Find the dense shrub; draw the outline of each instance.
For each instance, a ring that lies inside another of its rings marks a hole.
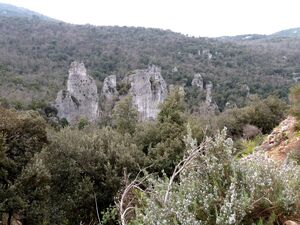
[[[291,110],[290,110],[293,115],[297,117],[298,120],[300,120],[300,85],[295,85],[297,86],[292,87],[290,91],[290,97],[289,95],[292,105]]]
[[[30,199],[27,194],[25,194],[38,189],[38,183],[33,182],[35,179],[26,182],[24,176],[28,171],[27,169],[31,162],[35,154],[39,153],[48,142],[46,132],[46,124],[42,117],[37,112],[31,111],[18,112],[0,108],[0,188],[0,213],[8,213],[8,220],[11,220],[12,215],[17,213],[22,215],[27,214],[28,206],[30,203],[39,202],[39,198],[33,197],[34,193],[33,192]],[[32,216],[28,214],[28,219],[32,218]]]
[[[133,143],[132,138],[129,134],[121,134],[109,128],[98,129],[87,127],[80,130],[76,129],[65,128],[58,132],[49,132],[49,139],[51,144],[38,156],[44,163],[51,177],[50,189],[51,188],[48,210],[50,217],[46,224],[79,224],[81,221],[87,224],[97,220],[95,208],[95,199],[96,197],[99,213],[114,203],[114,196],[116,196],[124,176],[124,174],[136,174],[145,164],[145,157],[143,152],[138,150],[137,146]]]
[[[226,132],[224,130],[213,139],[208,138],[200,147],[201,150],[187,148],[185,160],[194,155],[187,164],[182,163],[180,167],[183,170],[178,169],[173,172],[179,171],[179,180],[172,183],[168,177],[161,179],[148,179],[148,190],[137,195],[139,199],[139,203],[135,210],[135,217],[128,222],[128,224],[190,224],[218,224],[222,225],[237,224],[249,224],[280,223],[285,219],[300,214],[299,210],[300,196],[299,192],[300,182],[300,170],[298,165],[293,162],[287,162],[282,165],[279,165],[262,154],[256,153],[240,160],[233,157],[234,151],[232,139],[226,139]],[[189,134],[189,146],[195,146],[195,142],[191,138]]]
[[[237,108],[229,109],[222,113],[218,118],[218,127],[222,128],[222,127],[226,126],[230,135],[234,137],[241,137],[243,134],[243,129],[245,125],[252,125],[258,127],[264,134],[269,132],[277,125],[281,122],[286,114],[287,104],[278,98],[273,96],[271,96],[265,99],[261,99],[255,96],[251,100],[248,105],[242,108]]]

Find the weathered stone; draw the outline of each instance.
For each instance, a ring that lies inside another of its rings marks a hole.
[[[213,85],[211,81],[209,81],[206,85],[206,101],[205,101],[207,105],[212,105],[212,93]]]
[[[202,55],[206,57],[207,57],[208,60],[211,60],[213,55],[212,54],[210,50],[209,49],[205,49],[202,51]]]
[[[159,111],[159,104],[162,103],[167,95],[167,87],[166,83],[161,75],[161,69],[155,66],[152,66],[145,70],[137,70],[127,78],[129,83],[130,83],[130,87],[129,94],[131,94],[133,98],[133,103],[137,108],[140,115],[140,120],[155,119]]]
[[[300,155],[300,139],[297,132],[297,120],[295,117],[289,116],[284,120],[275,128],[274,128],[270,135],[268,135],[266,139],[263,142],[258,148],[259,149],[266,152],[267,155],[274,160],[284,162],[288,155],[291,154]]]
[[[65,118],[71,124],[78,122],[81,118],[85,118],[90,121],[95,121],[98,117],[98,96],[97,87],[95,82],[93,78],[86,74],[86,70],[84,64],[75,61],[71,65],[69,71],[69,75],[67,83],[67,90],[62,90],[58,93],[55,104],[58,111],[57,115],[60,119]]]
[[[285,222],[284,225],[299,225],[299,223],[298,222],[294,222],[294,221],[289,220]]]
[[[111,75],[107,77],[106,77],[103,83],[102,91],[101,92],[101,97],[103,97],[106,102],[111,102],[115,100],[115,99],[119,94],[117,90],[116,75]]]
[[[195,74],[193,79],[192,82],[192,86],[199,88],[201,90],[203,90],[203,78],[201,74],[197,73],[198,74]]]

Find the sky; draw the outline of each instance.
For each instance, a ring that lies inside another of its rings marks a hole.
[[[282,30],[296,27],[300,27],[300,0],[0,0],[3,3],[7,3],[26,8],[56,19],[75,24],[109,25],[128,26],[137,26],[167,29],[196,37],[206,37],[229,36],[244,34],[270,34]]]

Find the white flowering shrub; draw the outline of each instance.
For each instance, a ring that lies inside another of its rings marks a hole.
[[[226,225],[235,224],[261,224],[271,218],[279,221],[299,212],[299,203],[300,171],[298,166],[292,162],[287,163],[281,166],[261,154],[256,153],[240,160],[234,156],[233,140],[226,138],[226,131],[225,129],[213,139],[209,138],[198,148],[202,151],[196,151],[189,149],[195,146],[195,142],[191,138],[190,133],[186,139],[187,149],[185,158],[192,156],[189,161],[183,161],[176,179],[172,182],[173,178],[149,179],[149,189],[145,192],[139,194],[139,203],[135,208],[135,218],[131,219],[128,224],[166,225],[179,224],[185,225],[212,224]]]

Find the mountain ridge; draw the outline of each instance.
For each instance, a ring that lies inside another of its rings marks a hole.
[[[25,8],[12,5],[11,4],[3,3],[0,2],[0,16],[5,17],[17,17],[31,19],[38,19],[50,21],[57,21],[58,23],[58,20],[49,17],[41,14],[37,12],[33,11],[30,10]]]
[[[58,90],[63,88],[67,78],[67,69],[71,62],[75,60],[83,61],[87,67],[88,73],[95,78],[100,91],[103,80],[110,75],[117,75],[117,79],[121,80],[128,74],[136,69],[144,69],[153,64],[161,68],[162,75],[168,84],[182,85],[185,89],[191,105],[196,103],[198,97],[191,88],[191,83],[195,73],[201,73],[205,82],[212,81],[214,86],[213,98],[222,110],[228,102],[242,106],[245,101],[244,86],[248,86],[251,94],[256,94],[265,97],[271,94],[287,98],[289,88],[294,82],[294,74],[299,74],[300,68],[296,66],[299,58],[300,39],[280,38],[276,37],[260,38],[253,39],[249,38],[245,41],[230,41],[211,38],[196,38],[166,30],[152,28],[107,26],[77,25],[46,20],[37,20],[17,17],[0,17],[0,82],[0,94],[4,102],[8,100],[15,105],[28,104],[32,101],[53,101]]]

